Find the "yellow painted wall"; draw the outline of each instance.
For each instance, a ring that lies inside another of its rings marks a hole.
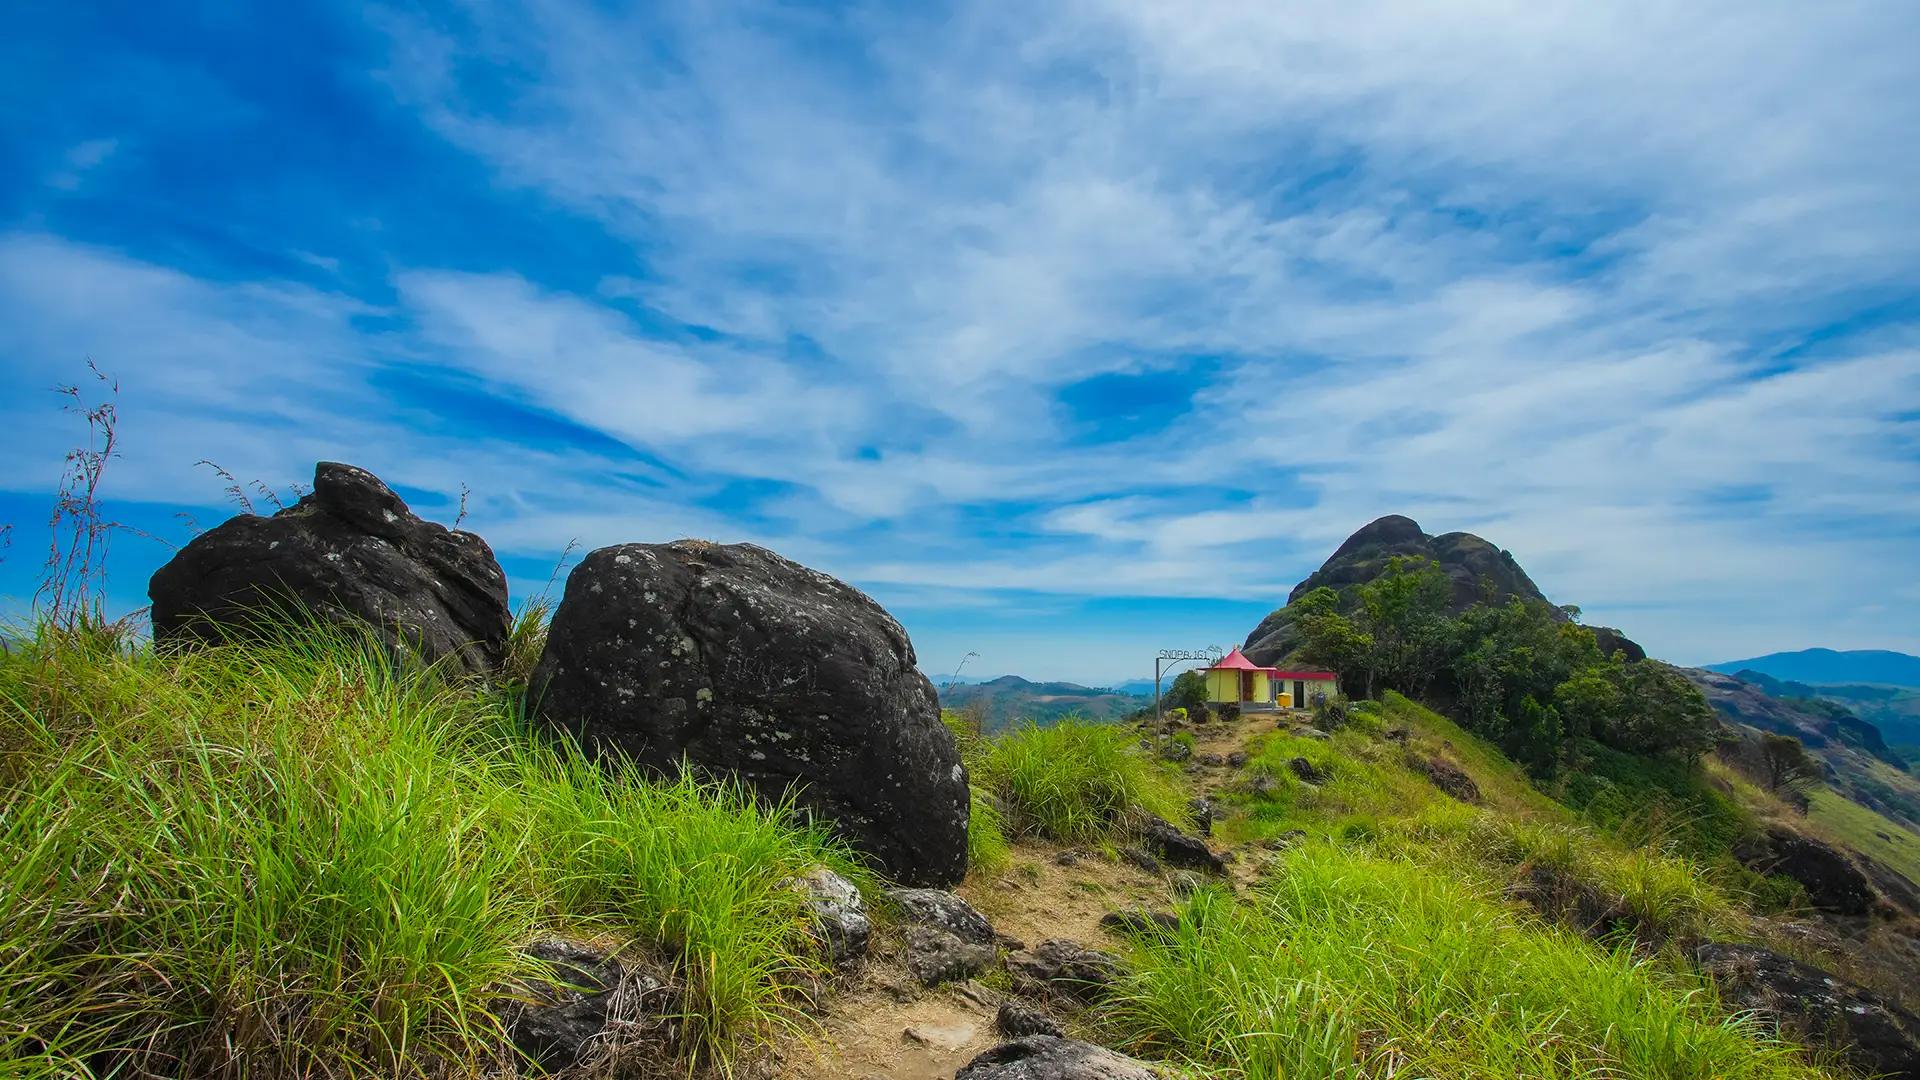
[[[1208,701],[1218,703],[1232,703],[1241,701],[1241,672],[1233,670],[1209,670],[1205,674]],[[1270,680],[1267,672],[1254,672],[1253,677],[1253,692],[1252,701],[1263,702],[1271,700]]]
[[[1217,703],[1238,702],[1238,672],[1227,670],[1209,670],[1205,673],[1207,701]]]

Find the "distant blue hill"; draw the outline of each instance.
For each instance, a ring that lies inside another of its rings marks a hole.
[[[1733,675],[1744,669],[1757,671],[1777,679],[1814,684],[1885,684],[1920,687],[1920,657],[1888,650],[1838,650],[1814,648],[1707,665],[1707,669]]]

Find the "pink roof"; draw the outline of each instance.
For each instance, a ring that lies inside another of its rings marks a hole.
[[[1308,681],[1319,680],[1333,680],[1337,677],[1334,672],[1320,671],[1283,671],[1270,669],[1276,678]]]
[[[1224,657],[1219,661],[1211,666],[1211,670],[1272,671],[1273,670],[1255,665],[1242,654],[1239,648],[1235,647]]]

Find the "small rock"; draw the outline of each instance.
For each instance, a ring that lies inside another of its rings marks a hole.
[[[1060,994],[1085,1002],[1093,1002],[1104,996],[1124,970],[1119,958],[1110,953],[1089,948],[1065,939],[1048,939],[1031,949],[1011,954],[1005,963],[1017,989],[1037,995]]]
[[[1055,854],[1052,861],[1058,866],[1069,867],[1076,865],[1080,860],[1079,854],[1072,850],[1063,850]]]
[[[1248,753],[1242,751],[1234,751],[1225,756],[1226,766],[1237,769],[1245,766],[1249,759]]]
[[[1010,1000],[1000,1005],[995,1021],[997,1032],[1010,1038],[1041,1035],[1063,1038],[1066,1034],[1061,1024],[1036,1007],[1014,1000]]]
[[[1216,804],[1212,799],[1202,796],[1191,799],[1188,804],[1196,829],[1202,837],[1211,836],[1212,828],[1215,818]]]
[[[1172,762],[1185,762],[1193,756],[1192,746],[1179,740],[1168,740],[1160,748],[1159,754],[1162,759]]]
[[[1155,1073],[1142,1062],[1089,1043],[1045,1035],[1034,1035],[1006,1043],[980,1054],[956,1073],[955,1080],[1156,1080]]]
[[[1180,925],[1180,918],[1171,912],[1139,910],[1111,911],[1101,918],[1099,924],[1102,928],[1114,933],[1124,935],[1144,935],[1165,936],[1177,932]]]
[[[1142,848],[1128,845],[1118,848],[1118,855],[1126,862],[1150,874],[1159,874],[1162,869],[1161,863],[1152,855]]]
[[[1207,752],[1196,755],[1195,759],[1198,764],[1210,767],[1220,767],[1226,762],[1222,755],[1212,752]]]
[[[1305,726],[1292,733],[1297,736],[1317,740],[1327,740],[1331,738],[1328,733],[1316,727]]]
[[[1319,769],[1304,757],[1293,757],[1288,763],[1291,770],[1299,779],[1306,783],[1318,786],[1324,783],[1329,778],[1326,773]]]
[[[547,965],[553,981],[541,980],[522,985],[502,1015],[506,1030],[517,1051],[544,1070],[557,1071],[578,1065],[592,1053],[616,1014],[651,1014],[664,1026],[673,1009],[670,992],[662,981],[625,965],[607,951],[581,943],[557,939],[538,942],[526,948],[526,955]]]
[[[1149,819],[1142,831],[1143,840],[1163,860],[1170,865],[1219,873],[1224,873],[1224,863],[1201,839],[1184,834],[1170,823],[1156,817]]]
[[[976,1034],[976,1029],[972,1024],[960,1022],[945,1024],[926,1024],[910,1026],[903,1030],[903,1037],[909,1041],[940,1051],[951,1051],[960,1049],[972,1041]]]
[[[822,866],[795,877],[790,883],[806,895],[814,923],[814,933],[830,963],[837,968],[850,964],[865,955],[870,941],[872,925],[859,891],[850,881]]]
[[[1482,795],[1476,784],[1468,774],[1453,762],[1444,758],[1436,757],[1420,760],[1420,766],[1434,785],[1443,792],[1460,801],[1472,804],[1482,803]]]
[[[1404,744],[1408,742],[1411,732],[1405,728],[1394,728],[1388,730],[1384,733],[1384,737],[1387,741],[1397,743]]]
[[[1276,777],[1264,773],[1251,777],[1246,783],[1246,790],[1252,795],[1262,798],[1270,798],[1277,794],[1281,788],[1280,781]]]
[[[907,967],[926,986],[974,976],[989,967],[996,957],[996,935],[987,920],[961,898],[949,892],[935,889],[892,889],[888,893],[910,922],[906,932]]]

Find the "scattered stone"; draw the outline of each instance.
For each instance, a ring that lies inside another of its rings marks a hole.
[[[1036,1007],[1016,1000],[1008,1000],[999,1007],[995,1021],[997,1032],[1010,1038],[1040,1035],[1062,1038],[1066,1035],[1061,1024]]]
[[[1211,798],[1200,796],[1189,800],[1188,806],[1197,830],[1202,837],[1211,836],[1216,810],[1216,804]]]
[[[1100,919],[1099,925],[1110,932],[1121,935],[1167,936],[1177,932],[1180,925],[1180,918],[1172,912],[1139,910],[1110,911]]]
[[[1029,950],[1023,950],[1007,956],[1006,965],[1017,990],[1037,996],[1057,994],[1090,1003],[1104,997],[1123,970],[1120,959],[1113,954],[1089,948],[1065,939],[1048,939]]]
[[[1289,760],[1289,767],[1296,777],[1306,783],[1317,786],[1325,783],[1329,776],[1304,757],[1295,757]]]
[[[1782,875],[1802,884],[1814,908],[1836,914],[1863,915],[1871,909],[1874,895],[1867,878],[1857,866],[1841,852],[1828,844],[1796,832],[1782,825],[1773,824],[1762,835],[1743,841],[1735,846],[1733,853],[1740,862],[1757,873]]]
[[[1245,766],[1249,758],[1248,754],[1243,751],[1235,751],[1226,755],[1225,762],[1228,767],[1237,769]]]
[[[1148,847],[1169,865],[1223,874],[1225,868],[1224,862],[1201,839],[1184,834],[1164,819],[1151,816],[1142,831],[1142,837]]]
[[[648,1016],[652,1030],[639,1033],[662,1037],[669,1034],[667,1017],[675,1011],[667,985],[652,976],[627,966],[606,951],[577,942],[556,939],[538,942],[524,950],[528,956],[547,965],[552,980],[536,980],[520,986],[501,1017],[515,1049],[543,1070],[558,1071],[578,1066],[598,1049],[617,1020]]]
[[[851,882],[821,865],[792,879],[791,884],[806,895],[814,923],[813,932],[829,962],[836,968],[845,967],[865,956],[871,937],[872,924],[859,891]]]
[[[1310,726],[1305,726],[1293,732],[1295,736],[1317,740],[1327,740],[1331,738],[1330,734],[1316,727]]]
[[[316,466],[313,491],[271,516],[239,515],[194,538],[152,576],[148,588],[156,643],[214,642],[279,631],[291,610],[328,624],[369,627],[397,660],[413,656],[458,675],[497,671],[505,656],[510,619],[506,579],[490,548],[479,536],[422,520],[376,476],[352,466],[325,461]]]
[[[1197,754],[1195,759],[1199,764],[1210,767],[1219,767],[1225,763],[1225,759],[1222,755],[1212,752]]]
[[[965,873],[970,789],[954,738],[939,719],[937,701],[901,625],[864,593],[758,546],[686,540],[667,544],[626,544],[592,551],[570,574],[530,690],[544,720],[598,751],[618,753],[652,769],[673,772],[683,763],[738,777],[770,800],[794,795],[802,808],[822,818],[895,880],[916,885],[955,884]]]
[[[1479,805],[1482,801],[1482,795],[1475,782],[1459,765],[1445,758],[1435,757],[1420,760],[1418,764],[1437,789],[1462,802]]]
[[[1695,950],[1695,960],[1718,983],[1723,1001],[1731,1007],[1754,1012],[1809,1043],[1835,1050],[1861,1073],[1901,1078],[1920,1078],[1920,1019],[1901,1007],[1825,971],[1753,945],[1706,942]]]
[[[998,947],[1009,952],[1022,950],[1026,947],[1023,941],[1010,935],[996,931],[995,940]]]
[[[926,986],[972,977],[989,968],[996,958],[996,936],[990,924],[964,900],[951,893],[933,889],[895,889],[888,892],[910,923],[906,931],[907,967]]]
[[[1034,1035],[1002,1044],[979,1055],[956,1073],[955,1080],[1156,1080],[1156,1074],[1142,1062],[1093,1044],[1046,1035]]]
[[[1162,869],[1161,863],[1151,854],[1139,847],[1129,845],[1118,848],[1118,854],[1122,860],[1149,874],[1159,874]]]
[[[1069,849],[1057,852],[1053,857],[1053,861],[1057,866],[1068,867],[1076,865],[1080,860],[1080,856],[1076,851]]]
[[[1261,773],[1250,778],[1246,784],[1247,791],[1254,796],[1264,798],[1271,798],[1281,790],[1281,784],[1277,777],[1265,773]]]
[[[1193,750],[1190,744],[1180,740],[1168,739],[1160,747],[1159,754],[1162,759],[1173,762],[1183,762],[1189,760],[1193,755]]]
[[[973,1025],[964,1022],[945,1024],[926,1024],[910,1026],[904,1029],[903,1036],[906,1040],[940,1051],[952,1051],[960,1049],[972,1041],[977,1032]]]
[[[1407,743],[1411,734],[1410,730],[1405,728],[1394,728],[1386,731],[1383,736],[1387,741],[1402,744]]]

